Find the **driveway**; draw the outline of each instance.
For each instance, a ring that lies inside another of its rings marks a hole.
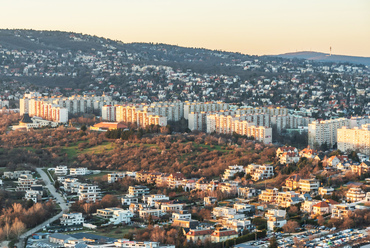
[[[62,210],[60,213],[54,216],[43,223],[39,225],[28,231],[20,236],[19,241],[16,245],[19,248],[24,248],[25,244],[25,241],[27,237],[38,231],[48,224],[49,224],[58,219],[62,216],[64,212],[68,212],[69,210],[69,206],[68,208],[67,204],[61,194],[58,193],[55,188],[53,183],[50,180],[48,176],[42,169],[43,168],[37,168],[36,170],[40,175],[42,179],[45,183],[46,188],[50,191],[51,195],[55,198],[57,202],[60,202],[60,206]]]

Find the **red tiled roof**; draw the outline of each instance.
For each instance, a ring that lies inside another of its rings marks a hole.
[[[312,207],[316,207],[323,208],[329,207],[328,203],[324,202],[320,202],[316,204]]]
[[[212,233],[212,236],[222,237],[223,236],[228,236],[235,235],[238,233],[234,230],[228,230],[224,231],[216,231]]]
[[[213,233],[213,230],[205,229],[207,230],[191,230],[185,235],[194,236],[209,235]]]

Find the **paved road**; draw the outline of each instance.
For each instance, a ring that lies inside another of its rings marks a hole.
[[[24,248],[25,244],[25,239],[29,236],[41,229],[48,224],[51,223],[61,217],[64,212],[68,212],[70,210],[69,209],[63,197],[56,190],[54,186],[51,182],[48,176],[42,169],[43,168],[36,168],[37,172],[38,172],[45,183],[46,187],[50,192],[52,196],[56,198],[57,202],[60,202],[60,206],[62,210],[59,214],[54,216],[43,223],[28,231],[20,236],[19,242],[15,245],[19,248]]]

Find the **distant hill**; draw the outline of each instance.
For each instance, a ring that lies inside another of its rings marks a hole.
[[[299,52],[288,53],[277,55],[274,57],[289,58],[294,58],[311,60],[315,61],[330,62],[344,63],[363,64],[369,66],[370,66],[370,57],[347,56],[345,55],[332,55],[325,53],[306,51],[303,51]]]

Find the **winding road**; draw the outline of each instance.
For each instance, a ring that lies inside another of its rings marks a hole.
[[[59,214],[56,215],[44,222],[28,231],[20,236],[19,241],[16,245],[19,248],[24,248],[25,244],[25,241],[27,237],[38,231],[48,224],[49,224],[56,220],[62,216],[64,212],[68,212],[69,208],[67,204],[61,194],[57,192],[54,186],[50,180],[47,174],[42,170],[44,168],[36,168],[36,170],[41,177],[42,179],[45,183],[45,187],[50,191],[51,195],[55,198],[57,202],[60,202],[60,206],[62,210]]]

